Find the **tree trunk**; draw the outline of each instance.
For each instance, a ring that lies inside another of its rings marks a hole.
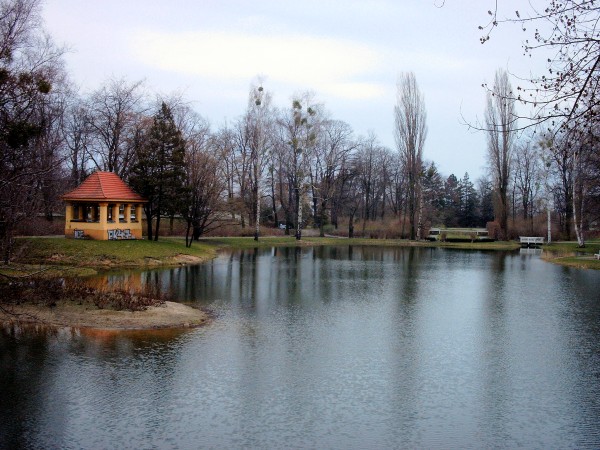
[[[276,206],[275,193],[274,180],[272,176],[271,179],[271,190],[272,206],[274,221],[274,227],[278,229],[279,225],[277,210]]]
[[[297,193],[296,199],[297,203],[297,213],[296,234],[296,240],[301,240],[301,234],[302,212],[302,207],[300,195],[300,189],[296,189]]]
[[[577,171],[576,167],[578,162],[577,159],[577,155],[574,158],[574,168],[572,176],[573,182],[572,188],[573,210],[573,223],[576,235],[577,243],[579,248],[585,247],[585,242],[583,234],[583,192],[581,192],[579,196],[580,197],[579,204],[580,202],[579,215],[577,208]]]
[[[258,161],[255,161],[254,168],[255,190],[255,205],[256,209],[255,216],[255,227],[254,240],[257,241],[259,240],[260,228],[260,195],[259,186],[258,165]]]
[[[190,237],[191,221],[189,220],[187,221],[186,234],[186,238],[185,236],[186,242],[186,248],[190,248],[192,243],[192,239]]]
[[[147,238],[148,240],[152,240],[153,236],[152,213],[152,211],[148,208],[144,208],[145,216],[146,214],[147,226]]]
[[[154,237],[154,241],[158,241],[159,234],[160,220],[161,217],[160,212],[159,212],[156,217],[156,223]]]
[[[550,205],[548,202],[547,209],[547,242],[549,245],[552,241],[551,228],[551,212]]]
[[[422,220],[423,205],[422,198],[422,191],[420,187],[419,187],[417,199],[418,205],[418,210],[417,229],[416,238],[418,241],[422,239],[422,227],[423,229]]]
[[[313,186],[312,191],[313,215],[315,219],[315,223],[313,224],[313,228],[321,228],[321,215],[319,214],[318,207],[318,198],[317,198],[315,190]]]
[[[324,199],[321,203],[320,212],[319,226],[320,234],[319,232],[320,237],[324,237],[324,225],[326,217],[326,203]]]
[[[410,240],[414,240],[416,237],[416,202],[416,183],[413,175],[409,173],[409,190],[410,192],[408,200],[409,228],[410,226]]]
[[[4,241],[3,250],[3,261],[6,266],[10,263],[11,251],[12,250],[13,242],[12,236],[8,233],[6,233],[3,240]]]
[[[405,234],[406,215],[406,211],[408,202],[408,192],[405,197],[404,201],[400,208],[400,220],[402,221],[401,230],[401,238],[404,238]]]

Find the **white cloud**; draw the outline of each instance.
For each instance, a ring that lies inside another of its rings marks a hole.
[[[217,79],[250,79],[259,74],[264,74],[274,81],[304,86],[345,98],[373,98],[382,94],[383,89],[372,83],[359,83],[356,79],[377,71],[382,64],[383,55],[369,46],[346,40],[300,35],[269,36],[254,34],[211,32],[165,33],[149,31],[136,32],[131,41],[133,55],[146,65],[164,70]]]

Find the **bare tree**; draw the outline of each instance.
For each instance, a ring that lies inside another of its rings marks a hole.
[[[371,220],[376,220],[377,216],[385,211],[385,194],[387,181],[386,174],[386,166],[390,165],[391,156],[390,151],[379,143],[375,134],[371,132],[366,138],[359,138],[357,144],[357,150],[354,156],[355,175],[357,179],[356,188],[360,194],[361,200],[363,224],[362,231],[364,235],[366,221]]]
[[[293,122],[285,112],[280,112],[277,119],[277,126],[275,130],[272,158],[273,174],[272,173],[273,195],[277,198],[275,208],[277,208],[277,202],[283,214],[285,226],[285,234],[289,235],[294,219],[294,202],[293,198],[294,194],[295,176],[294,164],[295,160],[295,153],[291,144],[293,142],[291,138],[295,135],[295,129]]]
[[[123,79],[111,79],[90,95],[88,108],[90,116],[90,125],[93,131],[93,148],[90,156],[98,169],[117,173],[121,178],[126,178],[135,157],[135,145],[136,125],[141,119],[141,113],[146,109],[144,93],[142,91],[143,83],[140,81],[131,83]]]
[[[38,181],[41,195],[43,213],[47,221],[53,221],[54,213],[62,203],[59,197],[60,193],[65,191],[63,167],[65,156],[64,151],[64,119],[66,114],[68,89],[65,75],[56,73],[53,77],[54,79],[53,88],[49,94],[44,96],[38,104],[39,113],[42,118],[44,126],[42,132],[35,141],[37,152],[41,160],[41,167],[52,168],[40,174]]]
[[[87,109],[81,102],[79,98],[75,98],[67,108],[63,130],[65,143],[67,154],[67,164],[70,172],[69,181],[72,187],[79,185],[88,175],[90,159],[89,148],[89,142],[91,138],[91,134],[90,121]]]
[[[254,240],[258,241],[260,232],[261,195],[261,183],[264,169],[267,164],[271,145],[270,140],[269,128],[271,117],[271,93],[266,93],[259,79],[259,85],[251,87],[249,96],[248,107],[245,120],[247,124],[246,130],[250,135],[248,140],[250,148],[250,154],[252,170],[253,200],[255,211],[255,227]]]
[[[220,212],[223,205],[222,194],[226,185],[220,175],[220,154],[214,151],[214,147],[202,139],[196,139],[192,136],[188,136],[188,148],[186,154],[186,171],[187,177],[186,181],[187,191],[185,206],[182,212],[187,223],[186,234],[186,246],[190,247],[193,240],[198,240],[202,235],[218,226],[221,222]]]
[[[324,237],[324,225],[328,219],[327,212],[332,209],[332,204],[338,203],[341,193],[339,189],[340,185],[337,181],[340,174],[348,164],[350,154],[356,146],[352,136],[352,129],[347,123],[337,120],[324,120],[322,129],[323,135],[319,147],[315,153],[314,164],[314,169],[310,172],[314,174],[313,191],[314,215],[316,224],[320,231],[320,235]]]
[[[535,146],[529,140],[515,146],[514,169],[514,180],[521,204],[523,220],[530,220],[530,233],[533,233],[533,225],[534,207],[540,188],[541,176],[540,157]]]
[[[235,191],[236,165],[235,142],[235,135],[232,129],[224,124],[213,136],[213,144],[216,152],[222,159],[222,164],[219,165],[219,174],[225,182],[226,201],[226,207],[232,219],[235,219]]]
[[[321,121],[321,106],[313,101],[313,96],[310,92],[293,97],[291,108],[284,110],[279,116],[278,123],[278,135],[275,149],[280,166],[280,179],[279,184],[281,188],[280,202],[286,211],[286,224],[294,224],[296,239],[301,240],[303,221],[303,201],[307,188],[307,183],[310,173],[310,163],[314,155],[320,131]],[[284,192],[284,184],[287,196]]]
[[[559,216],[563,239],[570,239],[572,234],[573,210],[573,153],[567,144],[565,134],[561,132],[557,133],[548,133],[540,139],[539,145],[545,158],[547,171],[550,172],[547,178],[548,190],[547,195],[553,197],[554,208]]]
[[[240,217],[241,227],[245,229],[246,223],[246,215],[248,215],[248,220],[252,219],[251,211],[254,204],[250,195],[252,179],[251,170],[251,147],[250,143],[251,135],[249,131],[250,125],[245,116],[238,119],[234,126],[234,165],[235,181],[238,191],[238,197],[234,202],[236,211]]]
[[[487,11],[491,19],[486,25],[478,27],[486,33],[479,39],[483,43],[488,41],[494,28],[507,23],[517,24],[523,32],[532,35],[523,42],[524,55],[538,55],[548,61],[546,73],[527,76],[519,79],[526,84],[519,85],[516,92],[506,93],[509,97],[531,107],[530,114],[522,117],[534,125],[544,122],[549,130],[554,132],[558,126],[572,129],[575,124],[592,124],[596,122],[597,110],[600,105],[598,93],[598,70],[600,66],[600,45],[598,25],[600,14],[600,5],[593,0],[547,0],[538,6],[529,1],[521,10],[510,11],[510,16],[503,16],[499,8],[500,2],[495,1],[495,9]]]
[[[537,4],[529,2],[521,10],[511,11],[507,16],[501,10],[500,3],[495,1],[495,9],[488,11],[490,19],[487,25],[480,27],[486,34],[480,38],[482,43],[487,42],[495,27],[508,23],[517,24],[528,37],[523,42],[524,55],[541,57],[546,63],[546,70],[542,73],[536,73],[520,78],[516,92],[509,92],[509,97],[522,103],[528,107],[524,116],[526,127],[543,124],[550,141],[560,143],[559,148],[552,152],[562,157],[562,195],[558,204],[563,210],[563,227],[565,234],[570,235],[571,225],[580,239],[584,218],[580,211],[587,198],[578,198],[579,193],[587,197],[598,188],[598,183],[588,179],[578,179],[587,172],[580,167],[595,154],[599,137],[598,116],[600,86],[598,74],[600,70],[600,34],[598,27],[600,16],[600,5],[593,0],[548,0]]]
[[[573,195],[573,221],[578,247],[585,247],[585,238],[584,229],[586,222],[588,199],[588,192],[593,189],[593,185],[598,186],[596,175],[592,170],[592,161],[597,153],[597,139],[592,131],[585,136],[579,131],[575,134],[577,141],[572,146],[573,160],[573,185],[572,189]]]
[[[404,204],[406,185],[406,176],[400,156],[399,154],[390,161],[390,167],[388,168],[389,174],[389,182],[387,186],[388,192],[387,198],[392,212],[396,217],[400,218],[404,209]]]
[[[515,102],[513,98],[511,85],[506,71],[500,69],[496,72],[493,90],[487,94],[487,107],[485,111],[485,120],[488,139],[488,162],[493,176],[495,188],[495,214],[505,239],[508,239],[508,213],[509,209],[508,198],[508,189],[511,176],[510,171],[517,126],[515,112]]]
[[[552,157],[546,150],[549,146],[548,141],[542,137],[538,139],[536,145],[539,150],[539,155],[541,167],[541,178],[543,182],[544,205],[546,209],[547,217],[547,242],[549,245],[552,241],[552,221],[553,191],[551,181],[552,183],[552,173],[551,169],[552,165]]]
[[[421,227],[419,210],[421,211],[420,203],[421,195],[421,175],[423,163],[423,149],[427,133],[427,126],[426,122],[427,116],[425,107],[424,98],[418,87],[414,73],[410,72],[400,74],[397,84],[397,96],[395,110],[395,135],[396,145],[401,157],[402,162],[407,175],[407,185],[408,211],[410,226],[410,239],[420,238],[416,231]]]
[[[59,128],[62,110],[58,101],[59,85],[64,81],[62,63],[63,50],[55,46],[41,27],[40,14],[40,2],[36,0],[5,0],[0,2],[0,194],[0,239],[5,263],[9,262],[13,244],[13,235],[18,224],[36,211],[42,197],[42,188],[46,187],[51,173],[58,168],[60,161],[56,154],[57,144],[55,131]]]

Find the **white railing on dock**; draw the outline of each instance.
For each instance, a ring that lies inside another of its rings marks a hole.
[[[519,237],[520,241],[521,244],[528,245],[540,245],[544,243],[544,238],[542,237]]]
[[[468,235],[474,232],[478,236],[483,236],[487,237],[488,233],[487,229],[483,228],[447,228],[449,229],[443,228],[431,228],[429,234],[433,236],[439,235],[443,232],[454,234],[463,234]]]

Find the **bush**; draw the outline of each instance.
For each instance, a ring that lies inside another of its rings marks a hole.
[[[146,288],[141,290],[131,289],[122,286],[99,289],[91,287],[81,280],[65,280],[61,278],[23,277],[12,277],[6,281],[0,282],[0,303],[9,304],[21,304],[25,302],[52,307],[56,305],[58,301],[63,300],[73,301],[79,304],[92,303],[100,309],[107,309],[137,311],[145,310],[150,306],[158,306],[165,303],[166,297],[158,291],[156,287]]]
[[[328,224],[323,226],[323,230],[324,234],[332,234],[336,231],[334,225],[330,224]]]
[[[487,222],[486,227],[488,232],[488,236],[492,239],[497,240],[501,240],[503,237],[503,233],[500,226],[499,222],[495,221],[491,222]]]
[[[18,235],[27,236],[41,236],[64,235],[65,231],[65,222],[64,217],[60,216],[50,221],[43,217],[34,217],[20,223],[16,231]]]
[[[225,223],[216,229],[206,233],[205,237],[253,237],[255,232],[255,226],[247,226],[243,229],[239,223],[228,222],[230,223]],[[283,236],[286,230],[260,225],[260,236]]]

